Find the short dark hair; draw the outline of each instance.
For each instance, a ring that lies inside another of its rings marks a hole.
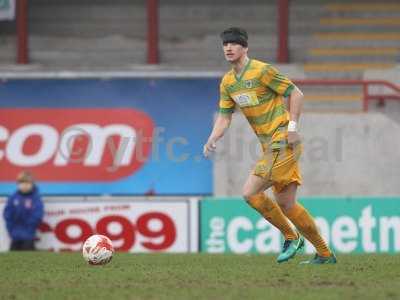
[[[248,47],[248,35],[245,29],[237,27],[232,27],[223,31],[220,35],[221,39],[224,44],[227,43],[231,42],[232,43],[236,43],[241,45],[244,47]]]
[[[21,172],[17,175],[17,182],[29,182],[34,183],[34,177],[32,173],[29,171],[25,170]]]

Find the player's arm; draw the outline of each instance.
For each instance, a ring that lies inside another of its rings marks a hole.
[[[235,108],[235,102],[232,100],[223,83],[220,84],[220,90],[219,113],[216,120],[212,131],[206,143],[203,148],[203,153],[206,157],[212,152],[216,151],[216,142],[224,135],[226,131],[229,127],[232,119],[232,114]]]
[[[298,129],[297,126],[302,110],[303,104],[303,100],[304,96],[301,90],[296,86],[295,85],[292,91],[289,96],[288,103],[289,113],[290,117],[288,127],[288,143],[290,144],[294,144],[299,142],[300,141],[300,137],[298,133]]]
[[[212,131],[210,135],[206,144],[204,145],[203,152],[206,157],[212,152],[214,152],[216,148],[216,142],[221,138],[222,138],[226,131],[229,127],[231,122],[232,117],[232,113],[219,113],[216,120]]]
[[[295,144],[300,141],[300,137],[297,131],[297,124],[299,120],[302,109],[303,103],[303,94],[299,88],[294,84],[285,76],[279,73],[277,69],[276,69],[270,65],[266,65],[261,78],[261,82],[266,86],[278,94],[288,98],[288,107],[290,118],[288,126],[288,144]]]

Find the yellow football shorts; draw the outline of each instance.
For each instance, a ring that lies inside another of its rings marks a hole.
[[[303,150],[303,146],[300,143],[295,146],[264,153],[261,159],[257,162],[253,172],[253,174],[272,182],[273,190],[278,193],[286,186],[291,183],[294,182],[301,186],[302,180],[299,164],[299,160]]]

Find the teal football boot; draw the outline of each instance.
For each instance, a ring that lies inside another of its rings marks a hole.
[[[299,233],[299,238],[295,240],[285,240],[282,251],[278,257],[276,262],[281,263],[287,261],[295,256],[297,252],[303,248],[304,246],[304,237],[302,237]]]
[[[310,259],[312,260],[304,261],[300,262],[300,264],[335,264],[337,263],[337,259],[334,253],[333,253],[328,257],[324,257],[317,254],[315,254],[314,258]]]

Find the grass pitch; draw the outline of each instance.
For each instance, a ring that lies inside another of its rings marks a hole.
[[[196,254],[192,255],[158,254],[142,254],[138,255],[117,253],[109,265],[101,267],[87,265],[79,253],[66,253],[29,252],[0,254],[0,299],[157,299],[283,299],[287,300],[316,299],[400,299],[400,259],[398,255],[346,255],[338,256],[339,261],[338,265],[324,265],[320,266],[298,265],[298,261],[307,257],[297,257],[289,262],[279,265],[275,261],[275,256],[255,255],[216,255]]]

